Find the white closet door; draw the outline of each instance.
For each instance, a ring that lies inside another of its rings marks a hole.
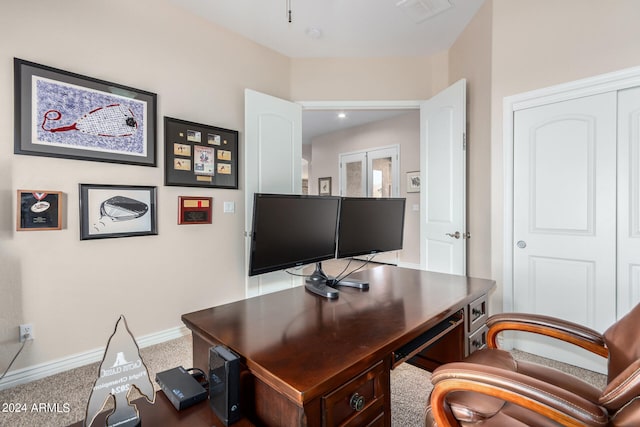
[[[559,317],[602,331],[614,322],[616,315],[616,92],[602,94],[523,110],[514,113],[514,311],[536,313]],[[567,347],[559,347],[557,342],[519,337],[515,342],[516,348],[594,370],[602,370],[601,361]]]
[[[619,91],[618,100],[618,121],[619,125],[618,138],[618,317],[621,317],[640,302],[640,87]]]

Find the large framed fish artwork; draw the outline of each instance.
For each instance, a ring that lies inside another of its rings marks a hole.
[[[15,130],[14,153],[20,154],[117,163],[146,166],[156,166],[156,132],[157,94],[15,58],[14,59]]]

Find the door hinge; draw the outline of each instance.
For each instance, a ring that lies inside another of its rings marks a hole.
[[[466,137],[466,133],[463,133],[463,148],[462,146],[463,151],[466,151],[467,142]]]

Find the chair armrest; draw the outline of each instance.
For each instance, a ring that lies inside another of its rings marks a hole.
[[[568,391],[547,383],[519,373],[494,367],[462,362],[444,364],[433,372],[431,380],[434,386],[430,399],[431,413],[438,427],[459,426],[446,402],[446,398],[449,393],[459,391],[476,392],[504,400],[538,413],[565,426],[575,427],[594,426],[604,426],[608,421],[608,415],[606,410],[600,406]]]
[[[553,317],[534,314],[518,313],[501,313],[489,317],[487,321],[488,332],[487,333],[487,344],[489,348],[498,348],[497,339],[498,334],[504,331],[523,331],[547,336],[571,343],[603,357],[608,357],[608,350],[604,341],[602,334],[595,330],[572,322]]]
[[[609,383],[603,392],[598,402],[608,409],[616,411],[640,395],[640,358],[630,365]]]

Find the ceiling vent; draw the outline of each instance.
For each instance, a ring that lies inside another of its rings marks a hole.
[[[450,0],[401,0],[396,3],[396,6],[400,8],[413,20],[417,23],[420,23],[435,16],[436,15],[445,11],[453,7],[453,6]]]

